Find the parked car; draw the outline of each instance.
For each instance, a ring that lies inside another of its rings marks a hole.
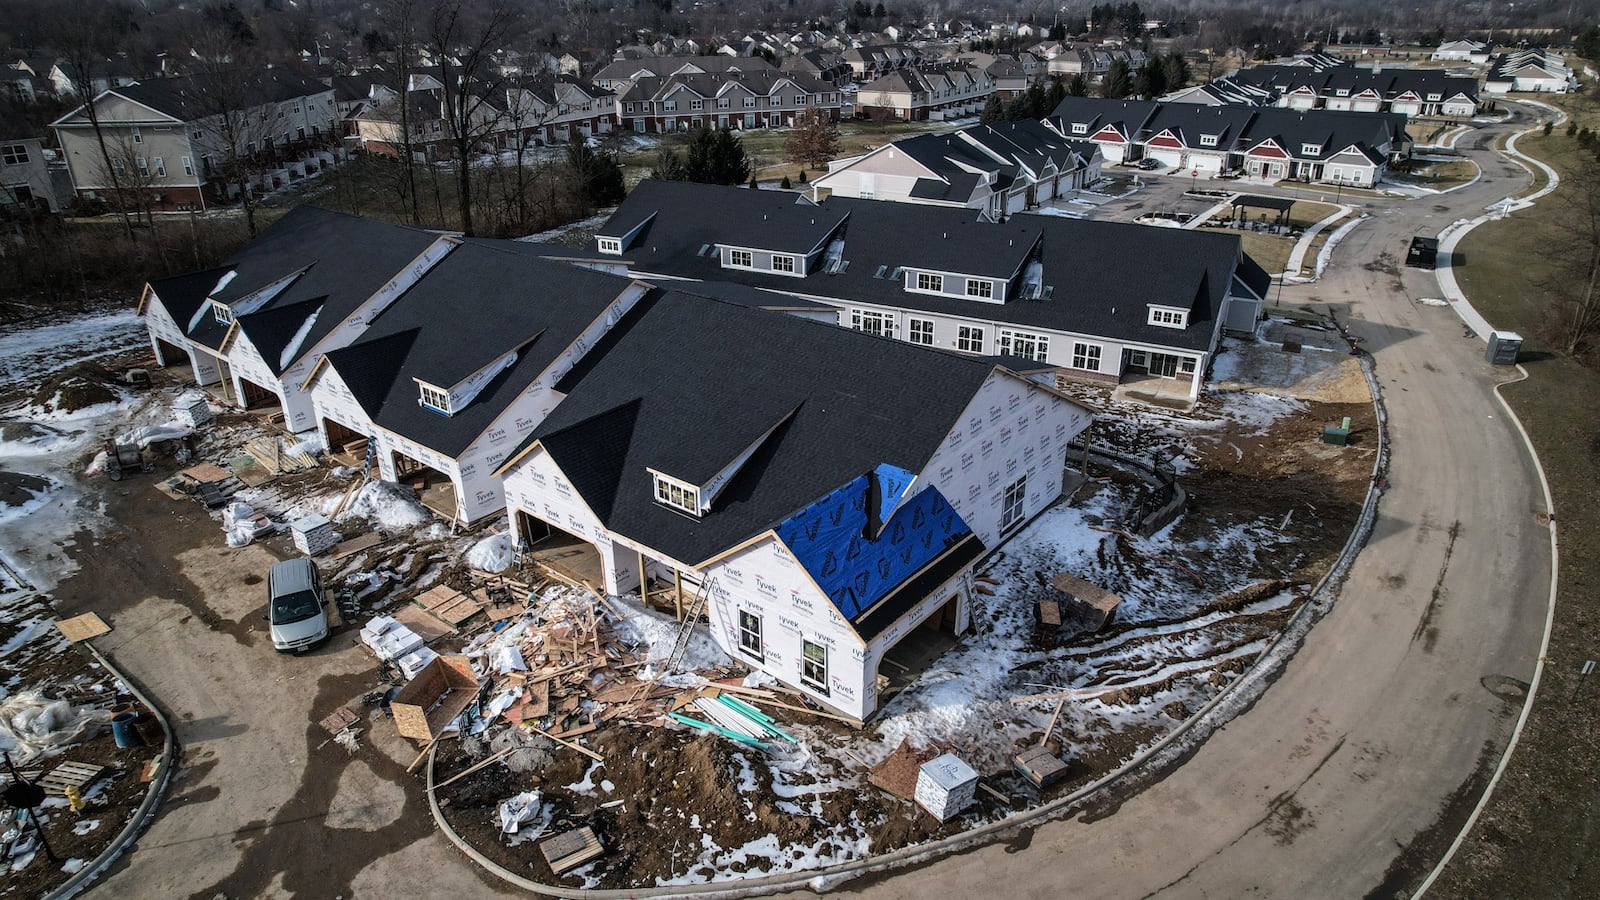
[[[280,652],[300,652],[309,649],[329,636],[326,594],[318,569],[312,559],[301,557],[277,563],[269,571],[267,582],[269,604],[268,616],[273,647]]]
[[[1137,166],[1139,169],[1148,171],[1158,169],[1163,167],[1162,163],[1155,159],[1151,158],[1146,158],[1138,161]]]

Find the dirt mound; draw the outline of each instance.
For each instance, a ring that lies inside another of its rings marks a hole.
[[[122,397],[109,383],[111,377],[103,367],[93,363],[83,363],[64,370],[42,384],[30,399],[30,405],[48,412],[63,413],[75,412],[97,405],[117,402]]]

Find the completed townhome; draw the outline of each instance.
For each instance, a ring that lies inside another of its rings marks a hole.
[[[273,68],[231,76],[198,75],[158,79],[109,88],[92,99],[105,145],[104,152],[86,111],[81,107],[52,123],[77,196],[84,199],[111,198],[115,187],[106,158],[123,190],[139,194],[142,207],[170,210],[202,210],[235,198],[242,183],[259,192],[280,188],[334,163],[340,128],[333,88],[285,69]]]

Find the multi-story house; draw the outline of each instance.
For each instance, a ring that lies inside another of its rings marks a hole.
[[[1272,107],[1223,106],[1067,97],[1046,122],[1065,138],[1097,143],[1108,163],[1129,163],[1149,157],[1181,171],[1210,176],[1234,170],[1269,182],[1285,179],[1364,187],[1378,183],[1389,162],[1409,157],[1413,142],[1406,132],[1407,116],[1399,113],[1356,113],[1322,109],[1302,111]]]
[[[1083,187],[1097,178],[1101,167],[1098,146],[1084,141],[1070,141],[1038,120],[967,126],[951,133],[903,138],[859,156],[832,161],[828,173],[813,181],[813,196],[826,192],[835,196],[966,207],[985,211],[994,218],[1029,209]]]
[[[870,117],[913,121],[953,119],[973,115],[980,111],[988,97],[995,92],[996,80],[989,72],[960,63],[896,69],[861,86],[856,96],[856,112]]]
[[[616,116],[623,130],[647,133],[671,132],[703,127],[740,128],[791,127],[808,109],[821,109],[832,119],[837,121],[842,97],[836,88],[808,76],[768,70],[764,71],[645,76],[634,80],[615,98]]]
[[[44,158],[40,140],[33,137],[9,137],[0,132],[0,208],[30,211],[59,212],[59,206]]]
[[[649,77],[664,78],[676,75],[696,75],[711,74],[726,75],[775,72],[778,68],[761,58],[714,55],[693,57],[654,57],[620,60],[611,63],[596,72],[592,80],[597,88],[621,94],[636,80]]]
[[[255,191],[273,190],[334,162],[339,134],[338,113],[332,87],[285,69],[273,68],[243,74],[222,87],[199,75],[152,80],[105,90],[92,99],[111,162],[123,187],[143,195],[142,202],[155,209],[202,209],[235,198],[242,182]],[[87,114],[82,106],[52,123],[77,196],[87,199],[110,193],[114,185]]]
[[[1331,65],[1265,65],[1241,69],[1216,82],[1270,93],[1273,99],[1265,104],[1299,110],[1324,109],[1339,111],[1403,113],[1410,116],[1471,117],[1477,113],[1480,101],[1477,79],[1449,74],[1441,70],[1386,67],[1376,61],[1367,66],[1341,61]]]
[[[642,301],[616,338],[556,385],[564,399],[500,468],[514,534],[524,544],[551,541],[596,558],[606,593],[670,599],[683,615],[706,613],[713,638],[732,656],[852,719],[866,720],[878,706],[880,671],[899,643],[923,627],[956,636],[968,629],[974,565],[1060,497],[1067,446],[1090,423],[1090,411],[990,358],[964,357],[677,291]]]
[[[1187,401],[1197,399],[1223,330],[1250,333],[1255,327],[1270,280],[1242,250],[1237,235],[1039,216],[1013,216],[999,224],[973,209],[828,197],[818,203],[795,202],[793,194],[645,180],[597,233],[597,249],[622,261],[640,278],[735,283],[834,306],[840,325],[920,345],[971,354],[1017,357],[1059,379],[1111,383],[1140,382],[1142,390]]]

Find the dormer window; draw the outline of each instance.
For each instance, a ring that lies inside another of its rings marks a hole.
[[[216,321],[221,324],[226,325],[231,325],[234,320],[234,315],[231,308],[221,303],[213,303],[213,314]]]
[[[1199,139],[1200,146],[1205,147],[1216,147],[1218,143],[1218,135],[1201,135]]]
[[[1177,328],[1181,329],[1186,327],[1186,312],[1182,310],[1155,307],[1151,307],[1148,324],[1163,327]]]
[[[420,404],[427,408],[446,415],[450,415],[452,411],[449,393],[436,387],[420,383]]]
[[[1322,148],[1321,145],[1311,144],[1302,144],[1300,149],[1302,155],[1309,156],[1316,156],[1320,154]]]
[[[728,260],[727,264],[731,267],[744,268],[753,268],[753,256],[750,250],[729,249],[728,254]]]
[[[1429,101],[1438,101],[1442,99],[1442,95],[1438,93],[1431,93],[1426,96]]]
[[[1341,88],[1336,90],[1336,95],[1341,97],[1349,95],[1349,89],[1345,88]]]
[[[772,271],[793,274],[796,269],[796,261],[794,256],[790,255],[773,255],[771,262]]]
[[[684,483],[653,472],[655,484],[655,497],[657,501],[678,510],[698,517],[701,513],[698,489]]]
[[[994,283],[988,280],[968,279],[966,283],[966,296],[981,299],[992,299],[994,294]]]
[[[597,238],[598,250],[603,253],[618,254],[622,252],[621,240],[617,238]]]
[[[944,289],[944,280],[942,275],[923,272],[917,272],[915,281],[917,290],[923,292],[942,293]]]
[[[1072,123],[1071,128],[1072,133],[1081,135],[1083,134],[1087,134],[1087,123]]]

